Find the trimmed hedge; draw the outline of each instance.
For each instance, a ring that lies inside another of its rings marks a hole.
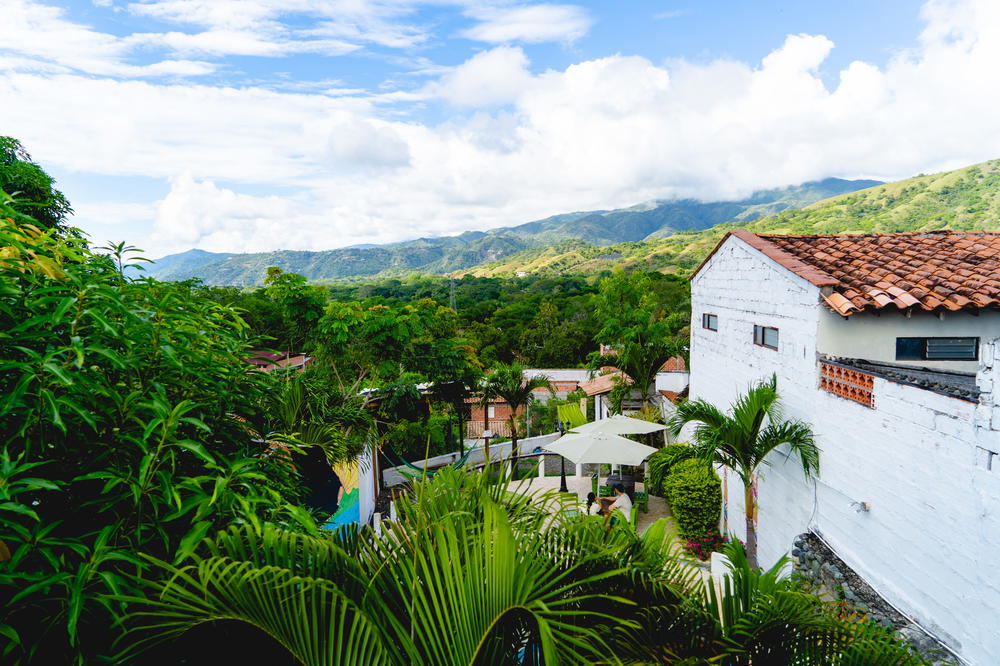
[[[708,532],[718,529],[721,511],[721,479],[710,464],[700,459],[687,459],[676,464],[665,481],[665,497],[670,507],[682,538],[689,539],[702,537]]]
[[[659,450],[648,458],[648,467],[649,471],[647,491],[651,494],[657,496],[664,496],[664,482],[673,467],[682,461],[694,457],[695,453],[692,447],[684,444],[670,444]]]

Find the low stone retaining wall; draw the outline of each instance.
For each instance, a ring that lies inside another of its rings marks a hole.
[[[908,618],[897,611],[862,578],[847,565],[813,533],[803,533],[794,539],[791,554],[793,566],[805,582],[812,586],[818,595],[829,600],[840,600],[850,609],[871,619],[894,631],[934,664],[957,665],[943,645]]]

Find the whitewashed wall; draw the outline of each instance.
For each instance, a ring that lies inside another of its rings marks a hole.
[[[656,374],[655,379],[655,389],[658,391],[669,391],[675,393],[679,393],[688,387],[690,374],[685,371],[661,371]]]
[[[819,290],[736,238],[730,237],[692,281],[692,320],[690,398],[704,398],[722,408],[728,407],[737,396],[753,384],[776,373],[782,395],[800,395],[812,393],[816,383],[816,344]],[[804,530],[813,509],[811,484],[806,483],[796,465],[777,462],[762,473],[759,483],[759,551],[763,561],[773,561],[790,549],[793,538]],[[730,472],[728,487],[728,529],[745,539],[743,491],[739,481]],[[773,326],[779,329],[778,351],[755,345],[753,341],[753,325]],[[701,327],[701,315],[705,312],[718,315],[718,331],[710,331]],[[794,404],[788,404],[788,417],[806,418],[810,411]]]
[[[359,473],[359,480],[358,484],[359,490],[359,523],[363,525],[368,524],[374,514],[375,502],[375,473],[371,450],[367,449],[358,457]]]
[[[759,529],[761,562],[768,565],[787,551],[795,535],[811,528],[823,535],[840,556],[893,604],[908,613],[973,664],[995,664],[1000,653],[1000,628],[995,617],[1000,605],[1000,576],[995,572],[1000,555],[1000,458],[992,456],[993,468],[987,470],[983,448],[1000,453],[1000,409],[993,394],[985,393],[979,405],[881,379],[875,379],[875,410],[819,390],[816,345],[820,308],[818,290],[731,237],[692,282],[691,395],[725,407],[752,382],[775,372],[788,416],[811,423],[821,450],[821,476],[816,482],[804,480],[795,463],[778,457],[761,475],[759,486]],[[1000,392],[1000,343],[983,345],[980,388]],[[744,538],[742,488],[729,473],[729,530]],[[752,344],[752,324],[773,325],[780,329],[778,352]],[[719,332],[701,329],[702,311],[719,315]],[[853,502],[869,502],[870,512],[858,512]]]
[[[992,664],[1000,650],[1000,634],[994,617],[1000,606],[1000,578],[989,569],[1000,553],[1000,470],[989,471],[976,467],[975,404],[877,378],[874,385],[875,410],[816,389],[812,395],[814,411],[811,422],[822,450],[822,475],[817,485],[818,511],[814,525],[840,556],[880,593],[974,663]],[[851,502],[869,502],[870,512],[858,512]]]

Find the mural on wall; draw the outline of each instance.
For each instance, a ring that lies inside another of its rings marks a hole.
[[[359,466],[356,461],[348,463],[340,463],[333,466],[332,470],[336,480],[336,485],[340,487],[337,492],[337,508],[323,528],[333,530],[345,525],[360,522],[359,487]]]

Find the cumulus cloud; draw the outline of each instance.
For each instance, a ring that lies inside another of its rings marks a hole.
[[[187,172],[174,179],[169,194],[158,204],[153,241],[181,247],[198,247],[212,251],[246,251],[265,237],[284,237],[290,246],[301,244],[302,239],[294,236],[298,226],[288,225],[287,221],[297,213],[289,201],[275,196],[261,197],[242,194],[218,186],[210,180],[198,182]]]
[[[145,176],[171,180],[171,193],[156,206],[156,238],[147,247],[152,255],[197,246],[218,250],[322,249],[364,242],[383,242],[514,224],[565,211],[629,205],[652,198],[689,197],[712,200],[743,196],[754,190],[830,176],[896,178],[957,167],[1000,156],[1000,4],[989,0],[930,0],[921,11],[927,25],[914,46],[881,66],[858,61],[845,66],[832,86],[819,73],[835,45],[823,35],[790,35],[757,63],[731,60],[652,62],[642,57],[613,55],[534,74],[522,49],[504,45],[479,53],[417,93],[345,94],[334,97],[320,93],[95,78],[57,71],[17,70],[0,75],[0,127],[23,140],[40,162],[76,171]],[[406,113],[413,105],[437,103],[462,112],[439,123],[418,122]],[[268,196],[252,196],[255,186]]]
[[[502,46],[477,54],[447,74],[439,81],[428,86],[426,92],[442,97],[455,105],[475,107],[500,105],[512,103],[526,91],[533,78],[528,68],[529,60],[521,48]]]
[[[576,5],[537,4],[517,6],[487,6],[471,8],[466,14],[478,20],[477,24],[463,31],[462,35],[470,39],[491,43],[506,43],[518,41],[528,43],[555,42],[572,42],[587,34],[592,24],[592,20],[586,10]]]

